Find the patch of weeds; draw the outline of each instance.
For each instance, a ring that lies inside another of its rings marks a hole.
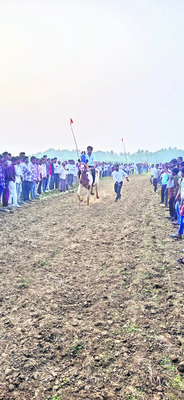
[[[159,364],[166,367],[169,371],[175,371],[175,368],[173,364],[172,366],[171,359],[168,357],[163,358],[165,359],[160,360]]]
[[[111,291],[110,295],[111,293],[111,296],[117,296],[119,294],[115,291]]]
[[[84,349],[84,343],[75,336],[73,339],[71,346],[70,346],[68,351],[70,355],[74,356],[73,357],[77,356],[77,355],[82,349],[83,347]]]
[[[42,266],[40,267],[48,266],[52,265],[51,264],[49,260],[45,260],[47,261],[42,261],[40,265]]]
[[[112,354],[108,354],[104,352],[104,353],[101,354],[101,358],[99,362],[99,366],[102,368],[106,368],[107,367],[114,361],[114,356]]]
[[[171,384],[173,389],[177,390],[181,390],[184,391],[184,385],[181,379],[181,378],[180,374],[177,374],[177,375],[174,379]]]
[[[30,278],[28,278],[24,280],[19,282],[18,285],[18,287],[19,289],[28,288],[30,283],[32,282],[32,279]]]
[[[137,331],[138,328],[135,326],[134,325],[130,326],[127,330],[127,333],[133,333],[131,332]]]
[[[168,365],[167,369],[170,371],[175,371],[175,369],[174,365],[170,364],[171,365]]]
[[[147,271],[145,274],[145,279],[152,279],[154,277],[154,273],[150,271]]]
[[[49,400],[61,400],[61,396],[55,395],[57,396],[53,396],[48,399]]]
[[[171,396],[171,400],[178,400],[180,399],[176,398],[174,394],[172,393],[169,395]]]
[[[127,333],[131,333],[137,331],[138,331],[138,327],[135,325],[129,325],[125,324],[123,327],[126,331]]]
[[[126,398],[126,400],[136,400],[134,396],[130,395],[127,395]]]
[[[138,392],[145,392],[147,389],[147,385],[145,384],[141,385],[143,386],[137,387],[139,386],[135,387],[135,390]]]

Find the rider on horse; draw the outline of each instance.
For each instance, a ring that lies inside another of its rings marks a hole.
[[[95,163],[93,151],[93,147],[92,146],[88,146],[87,149],[86,159],[88,163],[88,167],[90,168],[92,174],[93,180],[93,184],[91,190],[91,194],[95,194],[93,192],[93,186],[95,182],[95,170],[94,163]]]

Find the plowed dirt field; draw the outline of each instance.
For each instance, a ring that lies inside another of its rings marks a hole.
[[[177,242],[169,238],[169,233],[177,231],[165,217],[169,214],[159,206],[160,196],[154,193],[148,176],[133,176],[123,187],[121,201],[114,203],[113,183],[110,177],[100,181],[100,200],[92,198],[89,208],[84,202],[79,204],[74,193],[49,197],[18,209],[13,214],[1,213],[0,218],[0,310],[1,314],[0,345],[1,355],[0,400],[79,400],[83,399],[87,400],[175,400],[184,399],[184,324],[183,301],[184,276],[183,267],[176,263],[183,241]]]

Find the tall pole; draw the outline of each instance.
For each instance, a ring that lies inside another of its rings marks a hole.
[[[72,118],[71,120],[70,118],[70,123],[71,129],[75,144],[76,148],[77,156],[79,160],[80,156],[79,158],[79,152],[76,139],[74,133],[72,126],[73,122]]]
[[[128,163],[127,155],[124,142],[123,138],[120,140],[122,140],[124,151],[124,153],[126,157],[126,162]]]

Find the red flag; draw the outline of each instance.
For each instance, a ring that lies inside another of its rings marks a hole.
[[[74,123],[73,122],[72,118],[71,120],[70,118],[70,124]]]
[[[123,143],[123,138],[121,139],[122,141]]]

